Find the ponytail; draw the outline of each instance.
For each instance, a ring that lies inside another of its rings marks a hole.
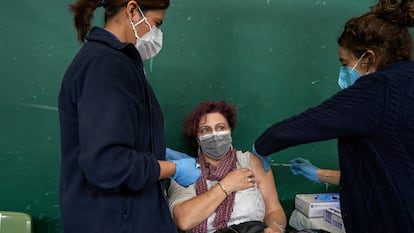
[[[69,9],[73,14],[74,12],[74,25],[77,31],[78,39],[81,43],[85,42],[85,38],[87,33],[89,32],[91,25],[91,21],[93,17],[93,13],[97,7],[102,6],[103,1],[101,0],[78,0],[76,3],[69,5]]]

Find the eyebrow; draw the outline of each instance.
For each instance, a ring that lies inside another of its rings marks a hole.
[[[224,125],[225,126],[230,126],[224,122],[220,123],[218,123],[213,126],[215,127]],[[208,125],[204,123],[204,125],[203,123],[200,127],[199,125],[199,128],[207,127],[211,127],[210,128],[212,127]]]

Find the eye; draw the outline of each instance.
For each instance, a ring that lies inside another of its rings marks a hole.
[[[161,20],[155,20],[155,22],[154,22],[156,27],[159,28],[160,28],[163,23],[163,21]]]
[[[229,129],[229,127],[228,126],[224,124],[221,124],[216,126],[216,131],[224,131]]]
[[[202,128],[199,128],[198,132],[201,136],[202,135],[208,134],[212,132],[212,129],[209,127],[201,127]]]
[[[347,66],[345,59],[340,58],[339,61],[342,67],[343,66]]]

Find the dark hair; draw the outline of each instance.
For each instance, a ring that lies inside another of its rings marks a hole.
[[[369,49],[374,51],[377,55],[378,63],[378,67],[400,60],[410,60],[411,56],[412,43],[410,34],[407,27],[414,27],[414,4],[413,0],[379,0],[378,4],[371,7],[371,11],[361,16],[349,19],[346,23],[343,31],[337,41],[340,46],[351,51],[356,57],[360,57],[363,53]]]
[[[85,40],[85,38],[91,27],[91,21],[93,17],[93,13],[97,7],[101,6],[105,8],[105,16],[104,20],[105,22],[110,19],[118,13],[121,9],[127,5],[129,1],[135,1],[133,0],[78,0],[73,4],[69,4],[69,9],[74,15],[74,24],[78,34],[78,39],[82,44]],[[148,10],[167,9],[169,6],[169,0],[135,0],[143,12],[144,11]]]
[[[205,101],[197,106],[190,114],[187,118],[183,126],[184,136],[188,144],[193,147],[198,147],[197,140],[197,136],[200,119],[205,115],[209,113],[221,113],[226,119],[231,129],[234,129],[236,122],[236,108],[232,105],[224,101]]]

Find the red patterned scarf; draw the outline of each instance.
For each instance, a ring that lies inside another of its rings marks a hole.
[[[200,164],[200,168],[202,172],[201,176],[196,183],[196,194],[199,195],[207,191],[207,180],[214,180],[219,181],[225,177],[228,173],[236,169],[236,150],[233,148],[231,148],[220,162],[220,164],[216,167],[213,166],[205,161],[204,155],[200,154],[197,159],[197,163]],[[218,230],[226,227],[228,222],[230,219],[233,209],[235,196],[234,192],[229,195],[226,198],[218,207],[216,210],[216,215],[214,219],[213,226]],[[194,228],[193,227],[192,233],[207,233],[207,219],[201,223]]]

